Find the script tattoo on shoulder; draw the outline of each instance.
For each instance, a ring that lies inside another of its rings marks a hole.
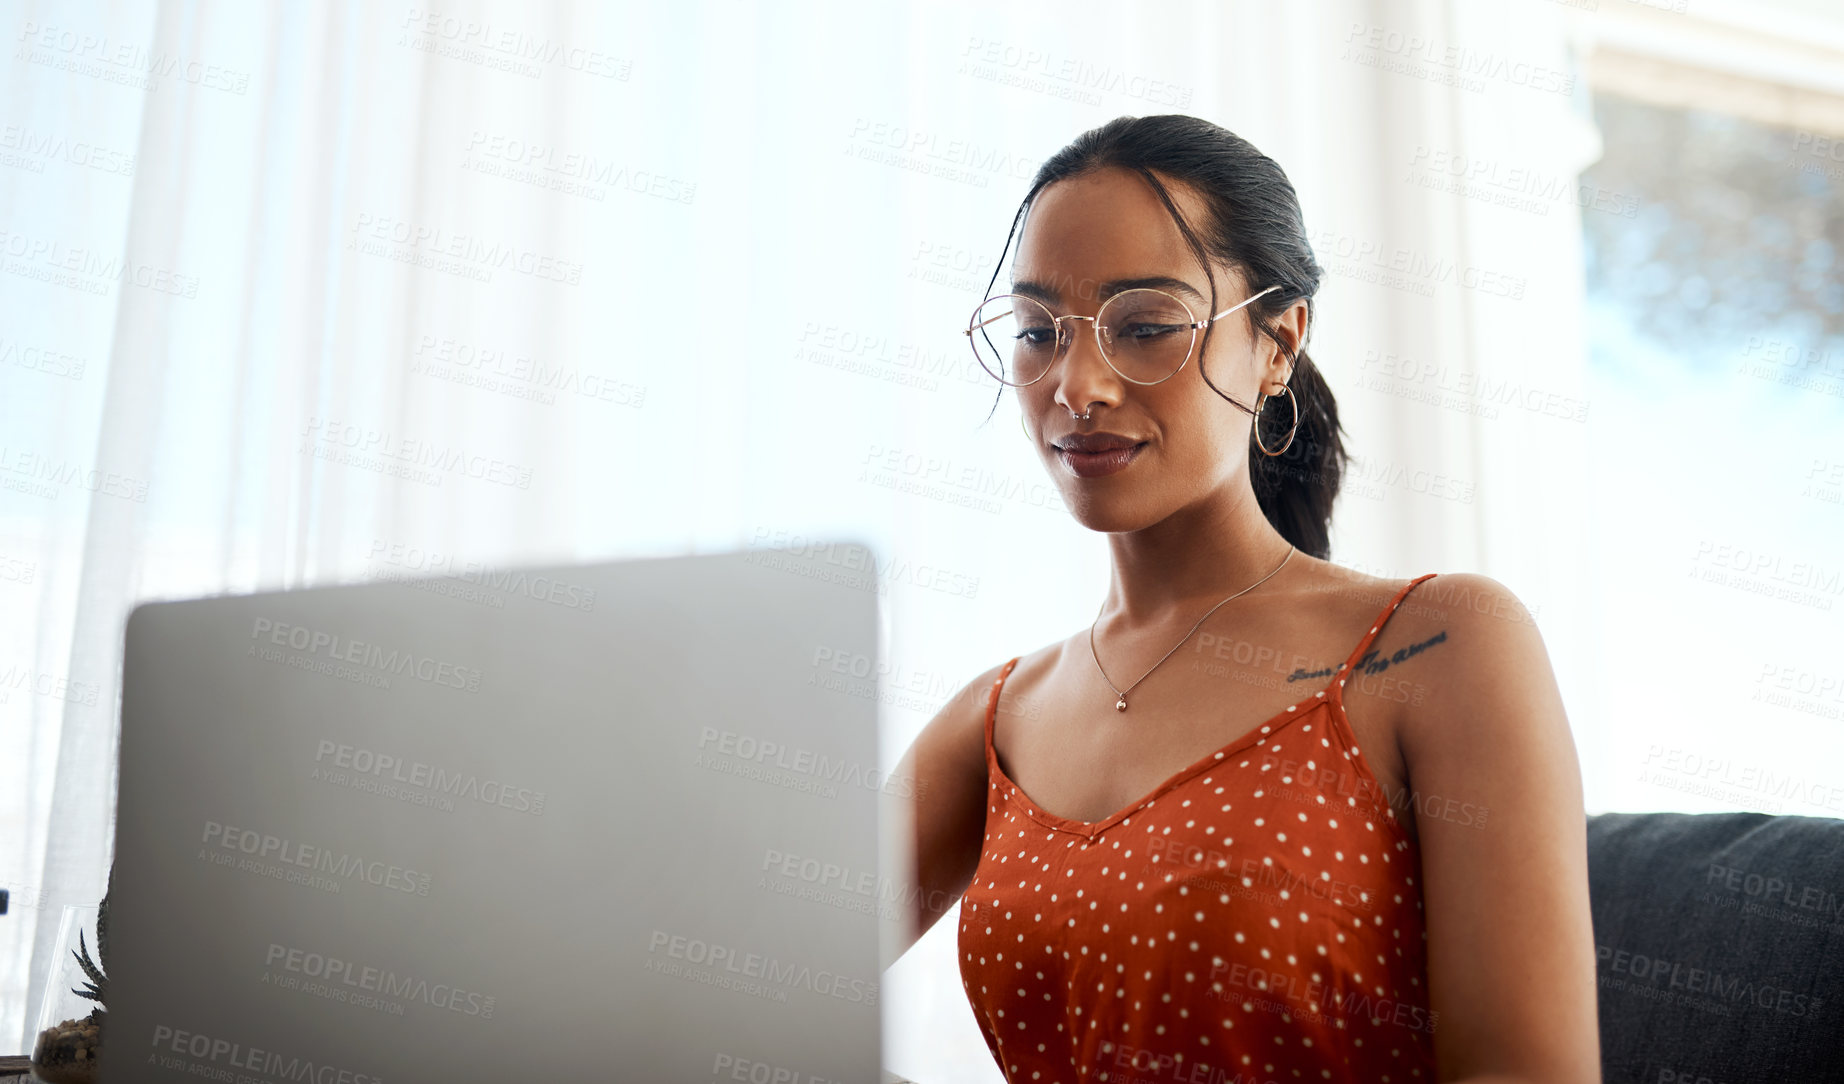
[[[1357,661],[1353,669],[1354,673],[1361,672],[1367,675],[1383,672],[1392,664],[1399,664],[1447,639],[1447,630],[1443,630],[1423,641],[1400,648],[1388,656],[1380,656],[1380,652],[1373,648]]]
[[[1444,629],[1438,633],[1420,642],[1403,647],[1386,656],[1373,647],[1353,665],[1353,674],[1375,675],[1382,672],[1394,664],[1400,664],[1448,639],[1448,631]],[[1286,677],[1289,682],[1332,676],[1336,671],[1335,666],[1311,671],[1298,667]]]

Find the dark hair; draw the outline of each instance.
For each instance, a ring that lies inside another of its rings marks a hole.
[[[1254,290],[1277,284],[1282,287],[1249,306],[1251,325],[1272,339],[1294,365],[1290,384],[1298,406],[1299,424],[1291,445],[1278,457],[1251,450],[1250,480],[1260,507],[1270,524],[1295,547],[1322,559],[1328,558],[1330,517],[1347,461],[1333,394],[1303,347],[1296,354],[1275,330],[1274,318],[1300,298],[1306,300],[1310,334],[1313,302],[1323,272],[1310,247],[1294,189],[1280,166],[1239,136],[1211,122],[1186,114],[1121,117],[1083,133],[1041,165],[1013,220],[1000,265],[1031,202],[1047,184],[1109,167],[1129,169],[1145,177],[1166,207],[1201,266],[1212,266],[1206,253],[1243,274]],[[1201,239],[1183,217],[1154,170],[1191,187],[1209,208]],[[1271,432],[1259,437],[1270,448],[1284,440],[1286,411],[1265,411]],[[1229,399],[1210,379],[1200,359],[1199,368],[1211,389]],[[1201,358],[1214,325],[1206,329],[1198,352]],[[1215,277],[1211,277],[1212,312],[1217,311]]]

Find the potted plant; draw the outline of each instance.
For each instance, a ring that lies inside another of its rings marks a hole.
[[[84,935],[83,920],[88,909],[67,905],[59,937],[60,948],[67,949],[73,927],[79,946],[69,952],[84,979],[82,988],[70,987],[70,993],[96,1004],[87,1015],[46,1025],[73,1010],[73,1005],[60,988],[73,974],[68,963],[56,969],[41,1010],[39,1032],[31,1062],[33,1076],[47,1084],[92,1084],[97,1078],[107,990],[107,953],[108,897],[107,892],[95,910],[96,958],[91,958]]]

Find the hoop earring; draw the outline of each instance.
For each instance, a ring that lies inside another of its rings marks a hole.
[[[1259,432],[1262,408],[1268,398],[1277,398],[1278,396],[1259,395],[1254,414],[1251,433],[1254,442],[1263,454],[1272,457],[1281,455],[1289,448],[1296,433],[1299,422],[1297,400],[1289,385],[1283,385],[1284,391],[1292,407],[1293,419],[1285,440],[1279,448],[1271,451],[1262,443]]]
[[[1019,417],[1021,430],[1028,440],[1032,439],[1028,429],[1025,425],[1025,420],[1022,411]]]

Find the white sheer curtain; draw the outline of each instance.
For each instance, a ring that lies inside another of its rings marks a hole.
[[[705,550],[853,535],[881,545],[892,677],[921,692],[889,704],[883,731],[891,764],[942,700],[981,669],[1086,623],[1104,582],[1105,544],[1069,521],[1019,436],[1010,399],[982,426],[992,396],[955,333],[990,276],[1007,225],[1037,163],[1080,131],[1120,114],[1195,112],[1241,133],[1283,164],[1297,184],[1327,277],[1312,351],[1338,394],[1360,465],[1338,512],[1335,558],[1378,573],[1477,569],[1504,580],[1538,611],[1579,727],[1592,726],[1573,501],[1582,425],[1543,406],[1580,397],[1580,270],[1573,200],[1517,212],[1453,186],[1454,158],[1571,180],[1594,151],[1561,5],[1438,3],[1233,3],[1005,6],[450,4],[439,8],[262,4],[8,5],[0,101],[0,761],[0,883],[14,891],[14,913],[0,920],[0,1046],[27,1047],[62,903],[95,903],[110,864],[121,624],[134,601],[546,560]],[[955,974],[951,916],[887,974],[888,1064],[922,1080],[996,1079]]]

